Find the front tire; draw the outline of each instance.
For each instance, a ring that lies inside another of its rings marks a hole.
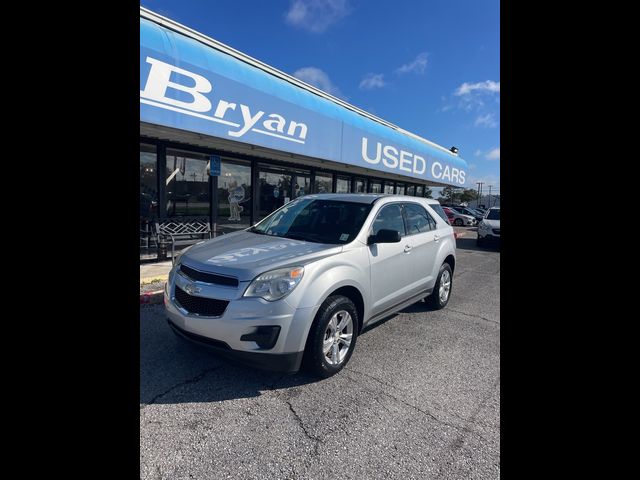
[[[463,221],[459,218],[454,220],[454,225],[459,226],[463,226]]]
[[[305,350],[304,364],[307,369],[313,373],[323,378],[329,377],[339,372],[348,362],[355,348],[359,322],[357,310],[354,304],[349,298],[339,295],[335,295],[327,298],[322,304],[310,329]]]
[[[448,263],[444,263],[440,268],[437,280],[432,293],[425,300],[428,305],[434,310],[438,310],[443,308],[447,305],[450,298],[453,284],[452,279],[452,271],[450,266]]]

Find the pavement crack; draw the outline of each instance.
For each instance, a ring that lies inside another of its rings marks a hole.
[[[139,408],[142,410],[148,406],[156,403],[160,399],[178,388],[182,386],[199,382],[201,380],[209,373],[222,368],[222,366],[218,366],[216,367],[210,368],[203,371],[194,377],[186,380],[175,385],[163,392],[155,396]]]
[[[314,456],[318,456],[319,444],[322,443],[322,439],[318,438],[317,436],[313,435],[309,432],[302,419],[293,407],[290,401],[286,400],[286,402],[290,410],[306,437],[314,442]]]
[[[438,423],[447,426],[456,430],[461,430],[466,433],[475,435],[487,443],[489,443],[486,438],[474,430],[465,425],[462,426],[447,422],[439,418],[430,412],[419,407],[385,391],[373,391],[366,389],[371,393],[381,393],[404,405],[413,409],[432,419]],[[364,374],[364,375],[377,381],[381,384],[393,388],[398,388],[398,387],[390,385],[368,374]],[[349,376],[344,375],[349,379],[355,383],[359,383],[355,379]],[[349,369],[355,373],[361,373],[354,370]]]
[[[483,317],[479,315],[470,314],[462,311],[456,310],[450,308],[447,310],[457,313],[470,317],[480,319],[490,323],[494,323],[495,324],[500,325],[500,322]]]

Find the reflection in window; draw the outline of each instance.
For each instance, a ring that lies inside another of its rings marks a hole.
[[[416,196],[421,197],[423,197],[424,193],[424,187],[421,185],[420,185],[416,187]]]
[[[173,150],[167,150],[166,166],[167,216],[208,216],[210,212],[209,185],[209,177],[207,169],[210,156],[193,152]]]
[[[153,241],[152,235],[153,223],[158,214],[157,168],[157,160],[156,147],[153,145],[140,144],[140,249],[141,259],[145,255],[152,254],[151,249]]]
[[[384,193],[387,194],[393,194],[394,192],[394,184],[389,182],[385,182],[384,189]]]
[[[427,232],[436,228],[436,223],[433,219],[422,206],[414,204],[405,204],[405,213],[407,222],[408,232],[409,235],[420,233]]]
[[[366,191],[366,184],[364,179],[356,179],[355,186],[355,192],[358,193],[365,193]]]
[[[377,182],[373,181],[371,182],[370,183],[370,192],[373,193],[381,193],[382,191],[382,187],[380,182]]]
[[[218,179],[218,207],[217,228],[222,233],[229,233],[249,226],[250,222],[252,205],[251,192],[251,164],[242,162],[231,162],[225,159],[221,164],[221,173]]]
[[[415,185],[409,185],[406,190],[406,194],[411,196],[415,196],[415,189],[416,189]]]
[[[351,182],[349,177],[346,177],[338,176],[336,184],[336,193],[350,193],[351,189]]]
[[[295,178],[295,182],[293,190],[293,197],[295,198],[303,196],[311,193],[310,188],[311,185],[310,176],[306,175],[297,175]]]
[[[400,183],[396,184],[396,194],[399,195],[405,195],[405,185],[403,184],[398,184]]]
[[[332,174],[316,173],[315,180],[314,189],[314,193],[332,193]]]
[[[391,204],[393,205],[388,205],[382,208],[378,214],[372,228],[372,234],[375,235],[382,229],[388,229],[400,232],[401,236],[405,236],[405,230],[403,218],[399,204]]]

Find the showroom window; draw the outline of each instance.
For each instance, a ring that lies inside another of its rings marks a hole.
[[[209,183],[209,175],[207,171],[209,156],[199,153],[168,149],[166,161],[166,187],[167,205],[166,210],[168,216],[208,216],[210,212]]]
[[[331,174],[321,173],[316,173],[315,178],[314,189],[314,193],[332,193],[332,185],[333,177]]]
[[[224,158],[221,163],[221,171],[218,181],[217,229],[219,233],[230,233],[247,227],[251,225],[252,202],[251,175],[251,162],[233,161]]]
[[[370,181],[369,185],[370,187],[370,193],[381,193],[382,191],[382,186],[381,182],[375,181]]]
[[[350,193],[351,189],[351,181],[349,177],[339,176],[338,175],[336,186],[336,193]]]
[[[153,224],[158,214],[158,183],[157,160],[157,150],[155,145],[140,144],[140,250],[141,255],[148,254],[154,242],[152,233],[153,229]]]

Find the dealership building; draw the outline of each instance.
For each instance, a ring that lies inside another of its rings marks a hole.
[[[427,187],[466,186],[467,164],[456,152],[422,138],[174,21],[140,7],[140,225],[141,259],[156,256],[153,228],[158,219],[207,218],[216,236],[248,227],[287,202],[302,195],[323,192],[368,192],[423,196]]]

